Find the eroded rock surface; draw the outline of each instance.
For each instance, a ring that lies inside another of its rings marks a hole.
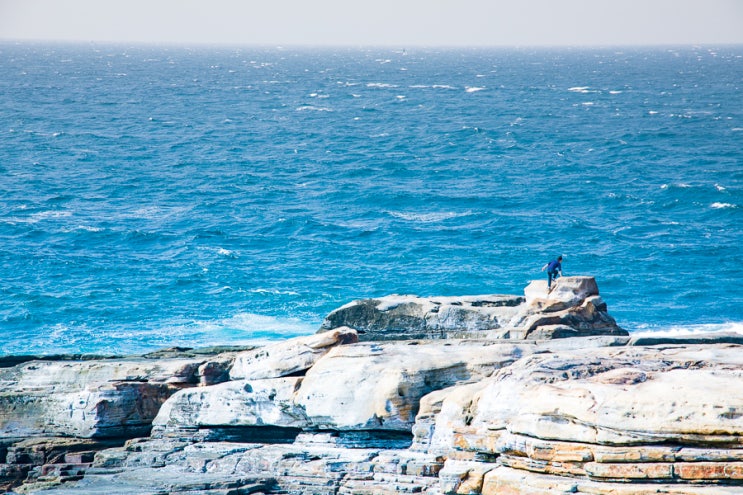
[[[353,495],[419,493],[436,494],[668,494],[727,495],[743,493],[743,346],[732,335],[710,335],[703,338],[645,340],[627,337],[608,314],[591,277],[565,277],[549,295],[541,282],[530,284],[523,297],[400,298],[360,305],[369,319],[365,328],[352,311],[336,321],[357,324],[247,350],[187,356],[178,350],[135,359],[45,361],[20,359],[0,372],[0,482],[17,493],[84,494],[158,494],[219,495],[251,493]],[[387,331],[380,341],[357,342],[357,329],[366,337]],[[410,339],[422,333],[436,338]]]
[[[449,297],[388,296],[381,298],[354,301],[330,313],[322,324],[320,332],[341,327],[349,327],[357,330],[361,341],[462,338],[543,339],[598,335],[628,335],[608,313],[606,305],[599,295],[597,283],[593,277],[562,277],[548,291],[546,281],[534,281],[526,288],[524,296],[496,295]]]

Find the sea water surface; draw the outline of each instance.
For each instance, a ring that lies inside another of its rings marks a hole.
[[[4,44],[0,45],[0,354],[79,352],[113,354],[149,351],[160,347],[235,344],[313,333],[329,311],[354,299],[396,293],[435,295],[519,293],[549,259],[563,253],[565,275],[594,275],[611,314],[630,332],[743,330],[743,46],[577,49],[353,49],[205,48],[87,45]]]

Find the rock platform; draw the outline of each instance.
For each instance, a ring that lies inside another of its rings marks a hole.
[[[550,294],[538,281],[528,285],[523,296],[472,296],[457,298],[390,297],[353,302],[329,314],[319,333],[253,348],[203,352],[175,349],[141,357],[84,359],[10,357],[0,363],[0,484],[5,493],[183,495],[287,494],[356,495],[420,493],[431,494],[569,494],[619,495],[642,494],[743,494],[743,346],[739,335],[710,334],[702,338],[633,339],[610,318],[592,277],[564,277]]]

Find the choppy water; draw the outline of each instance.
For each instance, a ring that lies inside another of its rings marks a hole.
[[[743,330],[743,47],[574,50],[367,50],[197,49],[152,47],[9,45],[0,46],[0,353],[53,352],[134,352],[174,345],[227,344],[312,333],[330,310],[353,299],[395,293],[430,295],[520,292],[550,257],[563,253],[565,275],[594,274],[611,313],[630,331]]]

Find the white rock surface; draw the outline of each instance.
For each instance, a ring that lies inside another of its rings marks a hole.
[[[239,353],[235,358],[230,374],[230,380],[275,378],[303,372],[310,368],[314,363],[334,346],[358,342],[358,336],[355,330],[345,327],[340,327],[330,331],[269,344],[256,349]]]

